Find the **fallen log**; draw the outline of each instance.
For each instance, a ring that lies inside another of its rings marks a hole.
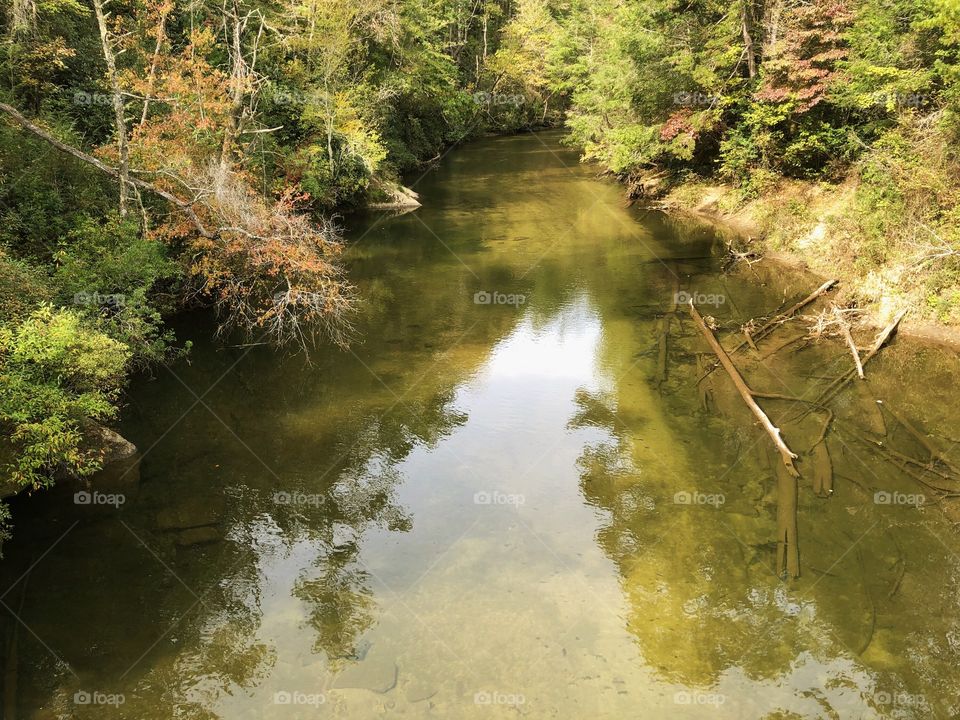
[[[777,393],[769,393],[753,392],[754,397],[786,401],[806,404],[826,414],[824,423],[818,436],[806,454],[809,459],[812,470],[813,484],[813,492],[820,497],[825,497],[833,494],[833,466],[825,440],[835,414],[828,408],[821,406],[816,406],[812,401]]]
[[[729,353],[731,355],[735,354],[748,345],[754,346],[777,326],[820,297],[834,287],[839,282],[835,279],[830,279],[803,299],[767,322],[754,332],[748,334],[746,339],[737,344]],[[719,365],[715,364],[698,378],[698,383],[715,370]]]
[[[798,456],[789,448],[781,437],[779,428],[776,428],[754,398],[754,394],[746,383],[736,367],[706,324],[691,299],[689,303],[689,311],[691,316],[736,387],[743,400],[772,440],[783,460],[783,464],[791,476],[797,479],[800,475],[793,462]]]

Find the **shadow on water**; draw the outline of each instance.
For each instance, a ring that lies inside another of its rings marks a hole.
[[[361,292],[358,340],[349,351],[323,350],[306,362],[259,347],[215,345],[206,316],[183,317],[179,335],[197,342],[190,360],[133,383],[121,428],[144,452],[140,482],[126,486],[121,507],[76,505],[67,488],[14,502],[15,535],[0,569],[4,605],[5,717],[42,718],[559,717],[913,717],[950,717],[958,713],[958,547],[947,506],[915,502],[931,469],[903,470],[876,441],[904,456],[923,458],[924,444],[876,400],[951,454],[958,410],[951,379],[960,371],[956,355],[898,340],[870,362],[867,381],[848,387],[832,406],[836,419],[821,449],[814,449],[822,417],[793,423],[794,403],[766,399],[763,404],[801,454],[798,505],[801,576],[785,582],[776,576],[777,491],[769,444],[720,371],[698,386],[707,358],[702,338],[685,312],[670,313],[678,290],[702,298],[720,337],[808,293],[818,281],[762,263],[721,271],[721,242],[712,228],[622,206],[618,187],[596,180],[552,134],[486,140],[453,153],[418,185],[425,207],[403,216],[355,218],[350,231],[349,269]],[[756,390],[811,399],[851,362],[842,344],[801,340],[777,350],[800,326],[786,325],[736,361]],[[833,495],[815,495],[810,479],[826,448],[833,471]]]

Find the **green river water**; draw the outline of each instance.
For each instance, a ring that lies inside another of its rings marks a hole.
[[[424,205],[414,213],[351,219],[347,262],[362,299],[350,350],[321,349],[310,358],[212,341],[206,316],[182,318],[178,334],[197,343],[188,360],[133,382],[119,429],[143,451],[140,482],[125,489],[121,508],[75,504],[67,487],[13,502],[15,529],[1,565],[6,717],[23,719],[312,718],[952,718],[960,714],[960,545],[950,520],[929,489],[870,445],[871,439],[918,459],[928,450],[875,401],[886,403],[950,457],[958,436],[958,356],[898,338],[867,365],[868,380],[848,386],[832,405],[836,418],[826,439],[835,474],[833,496],[815,496],[808,466],[819,419],[784,425],[784,438],[801,455],[798,518],[801,575],[787,581],[776,574],[777,494],[769,438],[760,431],[721,370],[697,391],[698,355],[708,350],[683,308],[669,317],[677,291],[695,296],[729,348],[742,321],[788,306],[821,282],[764,262],[725,269],[717,229],[623,205],[621,187],[596,179],[554,133],[484,140],[454,151],[415,185]],[[809,399],[852,364],[848,351],[836,340],[794,346],[759,359],[804,328],[796,322],[734,356],[753,388]],[[788,401],[761,400],[777,423],[798,409]]]

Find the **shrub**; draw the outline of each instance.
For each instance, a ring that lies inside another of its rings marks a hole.
[[[168,247],[160,242],[143,237],[135,220],[122,220],[114,213],[101,222],[84,216],[61,244],[56,256],[58,267],[53,278],[61,305],[74,305],[101,331],[129,347],[137,365],[164,359],[173,341],[173,334],[163,329],[162,313],[173,308],[172,297],[164,303],[160,291],[179,280],[183,272],[182,268],[168,257]]]
[[[94,452],[83,448],[81,425],[86,419],[105,420],[117,414],[115,404],[131,353],[126,346],[92,327],[77,311],[43,305],[18,326],[0,326],[0,424],[14,446],[15,458],[0,470],[4,479],[22,487],[50,485],[57,470],[64,470],[84,477],[99,469]]]

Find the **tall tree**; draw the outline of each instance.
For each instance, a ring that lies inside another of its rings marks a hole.
[[[119,211],[121,216],[126,216],[128,211],[130,185],[129,156],[129,147],[126,123],[124,98],[119,80],[113,37],[109,29],[103,0],[92,0],[98,25],[101,47],[107,70],[107,77],[111,90],[111,101],[113,112],[119,159]]]

